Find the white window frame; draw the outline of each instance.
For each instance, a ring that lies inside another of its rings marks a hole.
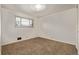
[[[33,22],[34,21],[30,18],[26,18],[18,16],[16,16],[15,19],[18,17],[19,19],[20,17],[20,25],[18,27],[17,22],[17,20],[15,21],[17,29],[18,28],[24,28],[27,27],[25,28],[30,27],[32,28],[33,26]],[[24,19],[29,20],[30,23],[30,21],[31,19],[32,23],[31,21],[32,24],[30,24],[29,22],[29,26],[26,26],[22,25],[21,21],[22,23],[22,19]]]

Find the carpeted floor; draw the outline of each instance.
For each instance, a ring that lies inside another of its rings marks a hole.
[[[77,50],[75,46],[73,45],[60,42],[54,41],[55,40],[51,40],[44,38],[37,37],[35,38],[31,38],[33,39],[26,40],[19,42],[6,45],[2,46],[2,54],[5,55],[76,55],[77,54]]]

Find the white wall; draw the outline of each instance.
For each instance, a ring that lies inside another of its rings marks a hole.
[[[76,22],[75,13],[75,9],[71,9],[60,12],[50,15],[40,18],[34,18],[32,17],[34,20],[34,27],[32,28],[16,28],[15,25],[15,15],[19,15],[25,17],[31,17],[29,16],[28,15],[18,12],[14,12],[3,8],[2,15],[2,45],[10,43],[17,42],[16,38],[19,36],[20,36],[24,39],[21,40],[29,39],[27,38],[38,37],[36,36],[40,37],[39,36],[41,37],[50,38],[55,40],[64,42],[74,44],[76,44],[77,40],[76,39]]]
[[[78,55],[79,53],[79,4],[78,6]]]
[[[1,53],[1,4],[0,6],[0,55]]]
[[[74,8],[72,9],[66,10],[62,12],[57,13],[50,15],[47,16],[39,19],[40,27],[39,25],[40,29],[40,36],[50,38],[54,38],[55,40],[64,42],[74,44],[76,45],[77,41],[76,36],[76,31],[77,33],[76,28],[76,24],[77,26],[76,20],[77,22],[76,15],[76,9]]]
[[[19,12],[14,12],[7,9],[2,8],[2,45],[14,42],[17,42],[17,37],[20,36],[24,39],[21,40],[29,39],[28,38],[36,37],[37,27],[35,26],[32,28],[16,28],[15,25],[15,15],[28,18],[29,16],[30,18],[30,16]],[[34,21],[34,25],[36,25],[36,23],[38,22]],[[34,17],[33,20],[35,20]],[[33,17],[31,17],[31,18],[32,18]]]

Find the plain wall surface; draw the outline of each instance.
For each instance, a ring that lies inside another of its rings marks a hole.
[[[22,40],[24,40],[34,37],[36,37],[37,27],[35,26],[34,27],[30,28],[26,27],[27,28],[17,28],[15,25],[15,17],[18,16],[29,18],[30,16],[27,15],[19,12],[15,12],[14,14],[14,12],[3,8],[2,11],[2,45],[10,43],[17,42],[17,40],[18,42],[17,37],[21,36],[22,38]],[[35,24],[38,22],[34,21],[36,19],[33,19],[34,23],[34,25],[37,25]]]
[[[40,26],[39,25],[40,29],[39,27],[40,31],[40,36],[49,38],[53,38],[57,40],[58,41],[60,41],[68,43],[75,44],[75,46],[77,42],[76,35],[76,31],[77,33],[76,28],[77,23],[75,22],[77,22],[76,15],[76,9],[74,8],[72,9],[66,10],[61,12],[46,16],[47,17],[40,18],[40,22],[39,20]]]
[[[27,17],[25,18],[30,17],[30,16],[24,14],[17,12],[19,13],[13,12],[3,8],[2,11],[2,45],[4,45],[10,43],[17,42],[17,40],[16,40],[18,36],[20,36],[24,39],[21,40],[25,40],[33,37],[43,37],[56,40],[57,41],[61,41],[67,43],[74,44],[75,46],[77,42],[76,35],[76,12],[75,8],[62,11],[62,12],[55,13],[41,18],[33,18],[34,24],[33,28],[16,28],[15,25],[15,15],[20,16]]]
[[[79,53],[79,4],[78,7],[77,11],[78,9],[78,55]]]
[[[1,4],[0,6],[0,55],[1,53]]]

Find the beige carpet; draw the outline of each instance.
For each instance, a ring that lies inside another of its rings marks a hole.
[[[43,38],[38,37],[34,38],[27,40],[19,42],[6,45],[2,46],[2,54],[5,55],[73,55],[77,54],[77,50],[75,46],[73,45],[64,43],[51,40],[44,38]]]

